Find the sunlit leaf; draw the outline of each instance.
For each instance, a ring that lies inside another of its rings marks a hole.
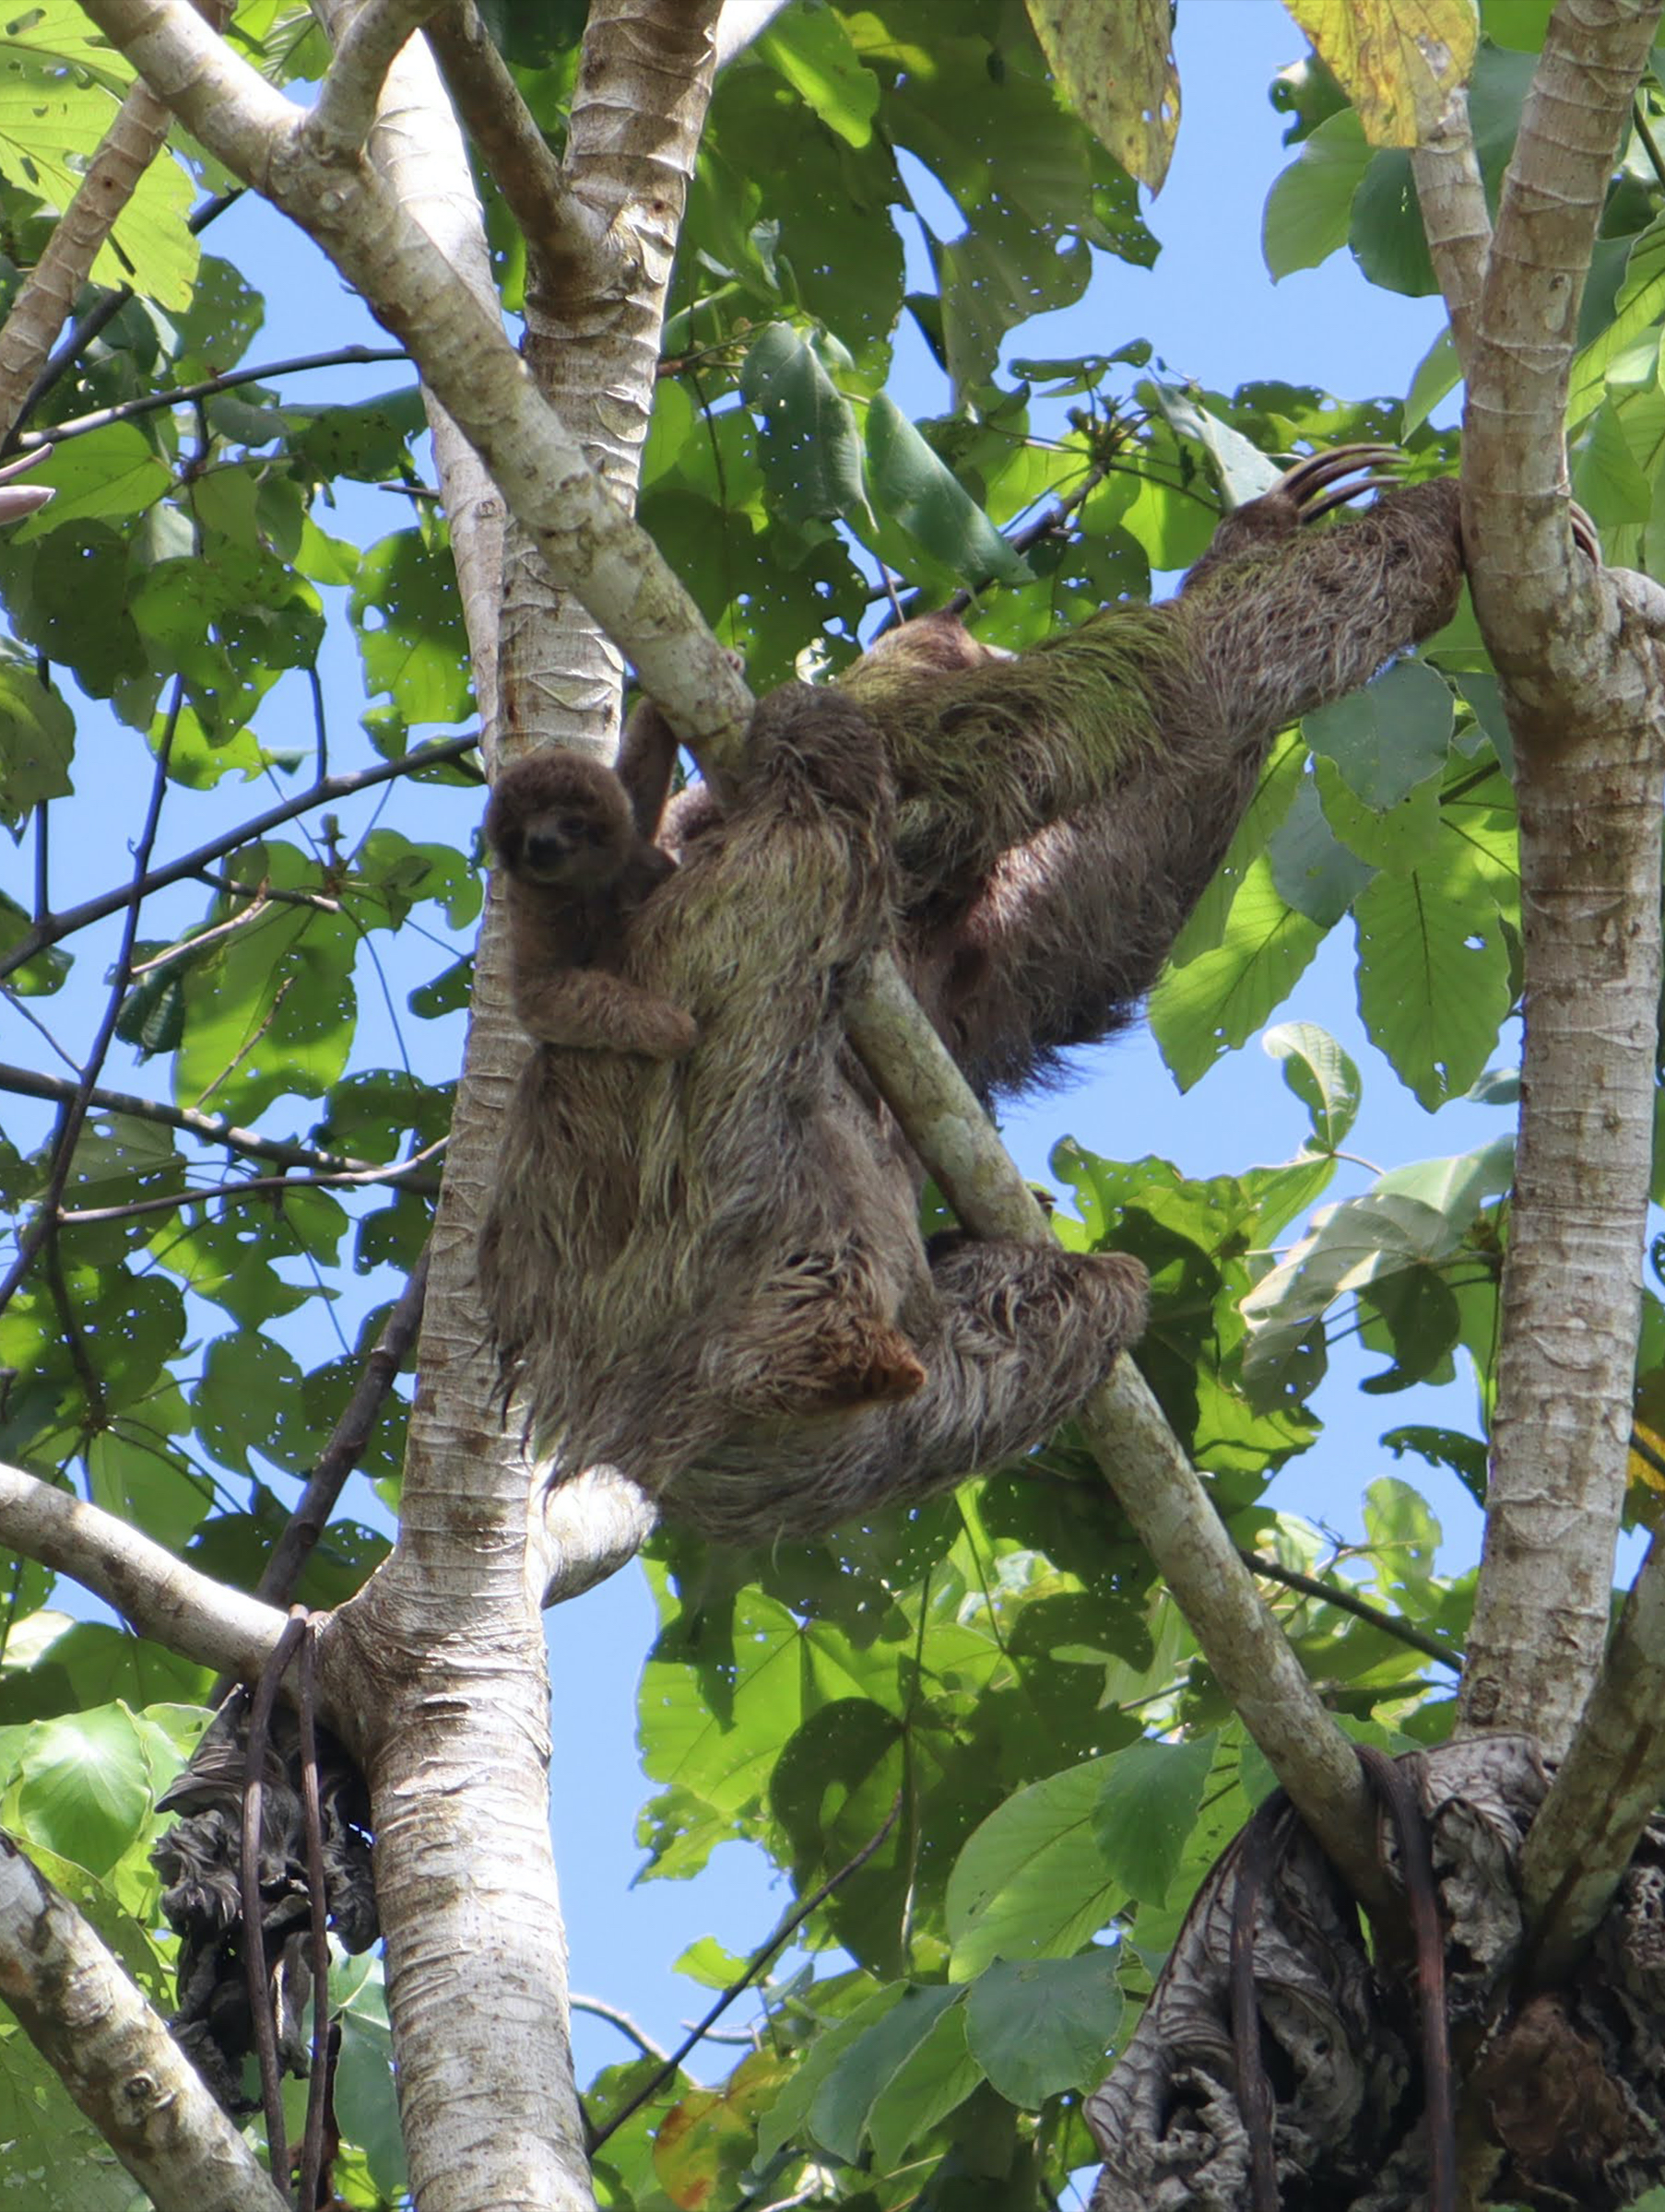
[[[1350,98],[1372,145],[1412,147],[1431,135],[1449,95],[1464,83],[1472,65],[1478,31],[1473,0],[1286,0],[1289,10]]]
[[[1088,1761],[1016,1794],[982,1824],[961,1853],[948,1887],[947,1913],[956,1976],[973,1977],[998,1957],[1012,1959],[1069,1955],[1125,1900],[1126,1889],[1107,1869],[1095,1830],[1103,1790],[1115,1761],[1106,1759]]]
[[[1355,911],[1361,958],[1360,1008],[1371,1035],[1427,1110],[1468,1089],[1492,1054],[1500,1024],[1511,1005],[1510,959],[1495,905],[1476,881],[1460,882],[1426,869],[1400,877],[1384,869],[1360,895]]]
[[[1355,1120],[1361,1100],[1362,1087],[1357,1066],[1327,1031],[1310,1022],[1291,1022],[1268,1030],[1261,1042],[1265,1052],[1282,1062],[1285,1083],[1309,1110],[1314,1142],[1330,1151],[1343,1143]]]
[[[1125,169],[1156,193],[1165,178],[1180,119],[1179,81],[1171,48],[1172,22],[1168,0],[1127,0],[1127,5],[1099,9],[1076,7],[1067,0],[1026,0],[1030,18],[1061,92]]]
[[[1287,904],[1277,889],[1264,857],[1252,863],[1232,903],[1220,944],[1183,966],[1167,968],[1150,1000],[1150,1019],[1163,1055],[1182,1088],[1188,1088],[1225,1052],[1243,1042],[1287,995],[1314,956],[1324,933]]]
[[[1353,198],[1373,158],[1356,113],[1347,108],[1325,120],[1302,144],[1295,160],[1279,176],[1269,194],[1263,216],[1262,250],[1266,265],[1274,281],[1299,269],[1317,266],[1348,242]]]
[[[18,1813],[26,1834],[93,1874],[105,1872],[128,1846],[150,1805],[149,1777],[131,1714],[121,1705],[106,1705],[44,1723],[33,1732],[19,1763]]]
[[[873,75],[862,65],[845,29],[832,9],[791,11],[783,29],[772,27],[756,41],[753,51],[779,72],[827,126],[855,147],[868,145],[880,100],[880,88]]]

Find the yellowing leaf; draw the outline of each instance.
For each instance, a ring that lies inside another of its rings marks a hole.
[[[791,2068],[773,2053],[761,2052],[745,2058],[726,2084],[714,2089],[689,2088],[661,2122],[655,2136],[653,2156],[654,2173],[671,2200],[685,2212],[697,2212],[740,2173],[756,2148],[756,2117],[773,2102]]]
[[[1373,147],[1412,147],[1430,132],[1450,93],[1468,78],[1474,56],[1478,27],[1472,0],[1285,0],[1291,14],[1346,92]]]
[[[1171,48],[1171,19],[1168,0],[1122,0],[1112,7],[1082,7],[1073,0],[1028,0],[1029,17],[1060,92],[1102,143],[1132,176],[1157,192],[1165,177],[1180,120],[1179,80]]]

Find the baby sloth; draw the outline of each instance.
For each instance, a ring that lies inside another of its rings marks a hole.
[[[675,869],[675,862],[651,841],[664,792],[654,798],[650,767],[635,798],[619,775],[596,759],[569,749],[549,747],[522,759],[499,774],[485,819],[485,833],[497,856],[509,907],[513,999],[518,1019],[543,1044],[675,1058],[691,1051],[698,1033],[693,1020],[671,1001],[621,975],[625,930],[632,916]]]
[[[529,1062],[511,1117],[478,1256],[481,1284],[505,1374],[521,1388],[537,1439],[566,1472],[608,1461],[660,1498],[667,1512],[716,1539],[750,1544],[818,1533],[891,1501],[918,1499],[1031,1448],[1078,1406],[1143,1324],[1145,1274],[1131,1258],[973,1242],[926,1259],[909,1159],[893,1126],[843,1056],[841,1009],[852,981],[893,931],[895,818],[891,778],[873,723],[839,692],[790,685],[763,700],[752,718],[743,800],[692,840],[683,865],[625,913],[616,967],[606,979],[692,1017],[699,1037],[681,1059],[545,1044]],[[534,972],[524,988],[538,1004],[546,979]]]

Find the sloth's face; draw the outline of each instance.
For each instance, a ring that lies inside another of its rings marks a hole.
[[[581,891],[601,888],[614,879],[620,865],[620,823],[592,808],[566,807],[540,813],[526,823],[515,864],[523,876],[538,885]]]

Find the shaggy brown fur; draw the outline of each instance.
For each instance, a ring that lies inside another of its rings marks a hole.
[[[993,659],[946,615],[905,626],[840,680],[878,720],[903,794],[903,958],[916,991],[966,1073],[984,1092],[1019,1090],[1052,1074],[1063,1049],[1104,1037],[1128,1020],[1218,865],[1251,796],[1271,737],[1289,722],[1356,688],[1399,650],[1441,628],[1454,613],[1462,577],[1458,483],[1447,478],[1389,490],[1364,514],[1319,532],[1300,526],[1367,485],[1340,481],[1388,458],[1386,448],[1349,448],[1297,465],[1272,491],[1225,518],[1177,597],[1154,607],[1114,608],[1011,659]]]
[[[626,920],[620,980],[686,1007],[700,1028],[697,1046],[674,1065],[620,1053],[539,1051],[523,1078],[480,1249],[480,1276],[500,1352],[522,1386],[538,1440],[568,1468],[613,1462],[706,1535],[744,1543],[816,1532],[895,1499],[916,1498],[1032,1447],[1079,1403],[1143,1323],[1144,1273],[1132,1259],[986,1243],[954,1250],[929,1267],[917,1229],[912,1170],[889,1122],[842,1069],[839,1009],[851,978],[893,930],[895,824],[891,779],[869,718],[839,693],[790,685],[762,702],[752,720],[746,802],[693,841],[682,866]]]
[[[1392,491],[1366,516],[1329,532],[1299,527],[1351,494],[1383,450],[1356,447],[1305,464],[1224,523],[1178,598],[1154,608],[1115,608],[1022,655],[997,660],[946,615],[911,626],[828,691],[789,685],[757,710],[746,802],[726,820],[703,791],[679,800],[666,834],[684,865],[648,898],[622,904],[609,981],[691,1016],[700,1041],[675,1065],[626,1051],[539,1052],[524,1079],[480,1253],[495,1338],[542,1441],[567,1468],[613,1461],[710,1536],[749,1542],[814,1532],[894,1499],[915,1499],[1031,1447],[1080,1404],[1143,1322],[1144,1274],[1129,1258],[951,1241],[927,1259],[915,1225],[913,1163],[840,1044],[839,1009],[850,978],[878,947],[895,942],[925,1005],[966,1071],[986,1092],[1036,1081],[1068,1045],[1104,1035],[1129,1017],[1231,840],[1277,728],[1348,690],[1450,617],[1461,577],[1456,485],[1439,482]],[[670,739],[656,721],[633,721],[622,763],[656,814]]]
[[[508,900],[514,1004],[518,1019],[534,1037],[548,1044],[676,1059],[691,1049],[699,1031],[691,1018],[667,997],[625,979],[621,971],[628,920],[674,871],[675,863],[651,841],[664,797],[643,781],[635,803],[621,776],[595,759],[555,747],[524,758],[498,776],[484,828],[500,864],[500,883]]]

